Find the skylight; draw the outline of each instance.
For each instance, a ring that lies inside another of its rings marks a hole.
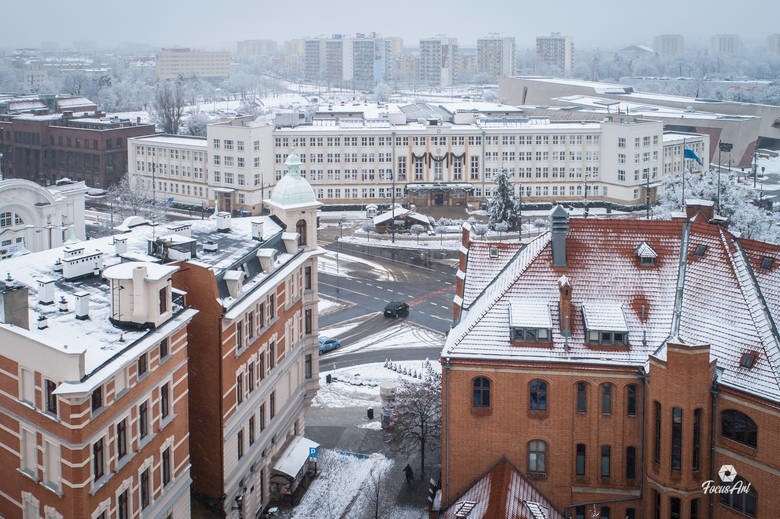
[[[771,269],[773,265],[775,259],[769,256],[766,256],[762,258],[761,264],[761,268],[767,270]]]
[[[747,352],[744,352],[741,357],[740,362],[740,367],[750,369],[753,367],[757,359],[757,355],[756,352],[751,351]]]
[[[703,257],[708,247],[706,244],[699,244],[695,250],[694,254],[699,257]]]

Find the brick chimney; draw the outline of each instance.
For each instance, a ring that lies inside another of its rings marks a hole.
[[[453,321],[457,321],[460,315],[464,292],[464,284],[468,250],[471,240],[471,235],[472,225],[467,222],[462,225],[462,235],[461,246],[459,250],[459,261],[458,270],[456,274],[456,286],[455,295],[453,303]]]
[[[704,218],[708,221],[713,219],[715,215],[714,210],[714,202],[708,200],[694,199],[686,199],[686,214],[688,219],[693,218],[697,213],[701,213]]]
[[[572,287],[568,277],[564,275],[558,279],[559,291],[560,329],[561,327],[561,333],[565,336],[571,336],[571,322],[573,314],[572,299]]]

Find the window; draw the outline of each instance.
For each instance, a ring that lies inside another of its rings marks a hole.
[[[546,442],[539,440],[534,440],[529,442],[528,467],[528,471],[532,473],[546,473]]]
[[[140,507],[142,510],[148,507],[150,503],[150,492],[149,469],[147,468],[141,473],[140,480]]]
[[[139,437],[143,438],[147,436],[149,431],[148,416],[148,401],[140,404],[139,407]]]
[[[165,419],[169,415],[170,409],[170,404],[169,406],[170,399],[170,395],[169,384],[167,383],[160,387],[160,399],[161,419]]]
[[[37,437],[35,431],[22,428],[20,456],[20,468],[32,476],[36,478],[37,470]]]
[[[43,481],[48,486],[59,491],[61,487],[61,463],[60,448],[59,444],[53,442],[45,439],[43,454]]]
[[[636,416],[637,407],[637,403],[636,392],[637,387],[634,383],[627,386],[627,416]]]
[[[137,368],[138,378],[140,378],[147,372],[148,368],[148,358],[146,352],[138,358],[137,364]]]
[[[692,499],[690,502],[690,511],[689,518],[692,519],[699,519],[699,499]]]
[[[748,493],[730,492],[721,493],[719,499],[720,503],[741,512],[750,517],[757,517],[757,492],[753,486],[746,480],[738,476],[735,481],[731,484],[732,488],[737,485],[744,489],[749,487]]]
[[[104,474],[104,450],[103,439],[101,438],[93,444],[93,469],[94,479],[97,480],[101,478]]]
[[[276,356],[275,342],[272,341],[269,345],[269,370],[275,368]]]
[[[490,380],[484,377],[478,377],[473,380],[473,407],[490,407]]]
[[[576,444],[576,457],[575,468],[577,476],[584,476],[586,472],[586,444]]]
[[[699,244],[696,248],[694,252],[695,255],[699,257],[703,257],[708,247],[706,244]]]
[[[260,406],[258,414],[260,421],[259,427],[261,432],[265,429],[266,421],[265,405],[264,403],[260,405]]]
[[[311,290],[312,288],[312,267],[307,265],[304,269],[304,289],[307,290]]]
[[[661,412],[661,405],[657,400],[654,404],[654,450],[653,459],[655,463],[660,463],[661,453],[661,427],[662,423]]]
[[[626,511],[626,518],[624,519],[635,519],[635,509],[633,508],[627,508]]]
[[[160,342],[159,349],[159,355],[160,359],[162,359],[166,358],[169,354],[169,340],[170,339],[166,338]]]
[[[91,408],[93,413],[101,408],[103,404],[102,386],[97,388],[92,392],[91,399]]]
[[[270,394],[269,399],[269,413],[270,419],[273,419],[275,415],[275,391]]]
[[[305,354],[305,379],[308,379],[307,380],[312,378],[312,356],[311,354],[307,354],[306,356]]]
[[[550,342],[551,335],[549,329],[523,328],[513,328],[513,340],[524,342]]]
[[[117,500],[117,519],[129,519],[129,509],[128,490],[124,490],[118,497]]]
[[[626,447],[626,472],[625,470],[626,479],[635,479],[636,475],[636,448],[632,446]]]
[[[610,515],[610,508],[607,506],[604,506],[600,507],[600,512],[599,519],[609,519]]]
[[[580,505],[575,507],[575,519],[585,519],[585,506]]]
[[[255,362],[249,362],[247,366],[247,384],[248,388],[247,389],[248,393],[250,393],[254,390],[255,386]]]
[[[606,383],[601,385],[602,393],[602,405],[601,403],[602,410],[602,414],[611,414],[612,410],[612,384]]]
[[[249,444],[251,447],[255,441],[255,418],[253,415],[249,420],[248,428],[249,432]]]
[[[244,451],[244,445],[243,436],[244,438],[243,430],[239,430],[237,434],[237,456],[239,459],[243,457]]]
[[[167,447],[162,453],[161,458],[162,459],[161,466],[163,486],[166,486],[171,480],[171,448]]]
[[[530,409],[533,410],[541,410],[539,411],[547,410],[547,384],[544,380],[536,379],[531,381],[530,386]]]
[[[680,498],[672,497],[670,500],[670,519],[681,519],[681,503]]]
[[[585,413],[587,410],[587,383],[582,381],[577,383],[577,413]]]
[[[307,308],[304,312],[304,322],[305,334],[307,334],[308,335],[312,333],[312,310]]]
[[[55,415],[57,414],[57,397],[54,393],[56,388],[56,384],[52,381],[47,379],[45,382],[45,399],[46,411]]]
[[[734,410],[724,410],[721,414],[721,434],[725,437],[738,442],[755,448],[757,445],[757,427],[755,422],[749,417],[740,411]]]
[[[696,471],[700,470],[701,460],[701,437],[702,415],[702,408],[698,408],[694,410],[694,414],[692,446],[692,469]]]
[[[243,392],[243,373],[238,373],[236,379],[236,398],[237,404],[242,404],[244,395]]]
[[[168,311],[168,295],[167,297],[168,292],[166,287],[159,290],[159,313],[162,315]]]
[[[35,379],[34,374],[31,370],[24,368],[20,368],[20,380],[21,384],[20,393],[21,400],[33,405],[35,404]]]
[[[752,351],[742,353],[740,360],[740,367],[743,368],[752,369],[757,359],[757,353]]]
[[[761,268],[767,270],[771,269],[773,265],[774,259],[773,257],[766,256],[764,257],[763,257],[760,264]]]
[[[268,307],[269,321],[274,319],[275,317],[276,310],[275,303],[275,296],[276,295],[272,294],[269,296]]]
[[[296,231],[298,234],[298,246],[306,246],[307,242],[307,228],[305,219],[299,219],[296,224]]]
[[[610,478],[611,460],[611,447],[608,445],[603,445],[601,448],[601,478]]]
[[[117,448],[117,459],[120,459],[126,455],[127,451],[127,419],[122,419],[116,426]]]

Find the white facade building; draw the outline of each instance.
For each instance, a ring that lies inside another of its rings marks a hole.
[[[558,67],[563,76],[568,76],[572,73],[573,63],[574,45],[571,39],[567,36],[563,36],[559,33],[553,33],[549,36],[539,36],[536,40],[537,57],[548,64]]]
[[[5,258],[24,250],[35,252],[60,246],[69,240],[85,240],[84,199],[87,189],[83,182],[60,182],[58,185],[43,187],[31,181],[19,179],[0,180],[0,259]]]
[[[477,72],[482,75],[485,75],[490,81],[495,82],[501,77],[512,75],[514,71],[515,53],[515,39],[511,37],[503,37],[496,35],[491,35],[477,40]]]
[[[420,61],[419,68],[420,80],[424,83],[445,87],[451,85],[455,80],[455,69],[457,62],[458,48],[456,38],[438,37],[420,39]]]

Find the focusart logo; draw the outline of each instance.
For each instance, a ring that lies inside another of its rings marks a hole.
[[[719,478],[723,484],[718,485],[714,480],[708,480],[702,483],[702,490],[704,494],[746,494],[750,491],[751,483],[747,483],[743,480],[736,480],[737,476],[737,472],[733,465],[727,464],[722,466],[718,472]]]

